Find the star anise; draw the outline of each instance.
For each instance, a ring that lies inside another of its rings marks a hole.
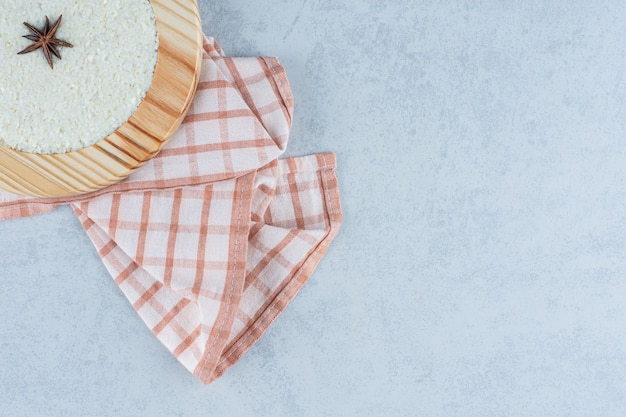
[[[26,22],[22,23],[33,33],[30,35],[25,35],[22,37],[35,42],[17,54],[27,54],[41,48],[46,59],[51,68],[53,69],[53,55],[59,59],[62,59],[57,47],[68,47],[72,49],[73,45],[65,41],[55,38],[56,32],[60,25],[62,20],[62,14],[51,27],[49,19],[46,15],[46,20],[45,25],[42,31],[39,30],[32,25]]]

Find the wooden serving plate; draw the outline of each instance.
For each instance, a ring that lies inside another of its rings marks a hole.
[[[155,14],[159,42],[155,72],[151,86],[135,113],[115,132],[90,147],[68,153],[47,155],[22,152],[0,145],[0,188],[19,194],[43,197],[73,196],[94,191],[115,183],[125,178],[159,152],[180,125],[191,103],[197,87],[200,73],[203,37],[198,8],[195,0],[150,0]]]

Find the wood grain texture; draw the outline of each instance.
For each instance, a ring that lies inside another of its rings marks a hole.
[[[202,58],[202,30],[196,0],[150,0],[155,13],[159,43],[155,73],[150,89],[134,114],[118,130],[92,146],[77,151],[50,155],[26,153],[0,145],[0,187],[13,193],[43,197],[54,197],[78,195],[94,191],[115,183],[125,178],[159,152],[180,125],[191,103],[198,83]]]

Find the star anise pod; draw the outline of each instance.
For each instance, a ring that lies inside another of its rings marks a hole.
[[[41,48],[46,59],[51,68],[53,69],[53,55],[59,59],[62,59],[57,47],[73,47],[73,45],[65,41],[55,38],[56,32],[62,21],[62,14],[51,27],[49,19],[46,15],[46,20],[45,25],[42,31],[39,30],[32,25],[26,22],[22,23],[33,33],[30,35],[25,35],[22,37],[35,42],[17,54],[27,54]]]

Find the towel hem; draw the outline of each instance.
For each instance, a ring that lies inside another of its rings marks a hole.
[[[328,231],[318,244],[307,256],[299,268],[258,317],[243,333],[228,346],[211,377],[209,381],[203,381],[207,384],[219,378],[242,357],[265,332],[276,319],[286,308],[289,303],[297,294],[308,280],[323,257],[332,241],[338,233],[342,219],[339,190],[335,173],[333,169],[334,165],[334,154],[321,154],[316,156],[318,161],[323,168],[320,172],[324,189],[326,207],[328,214]]]

